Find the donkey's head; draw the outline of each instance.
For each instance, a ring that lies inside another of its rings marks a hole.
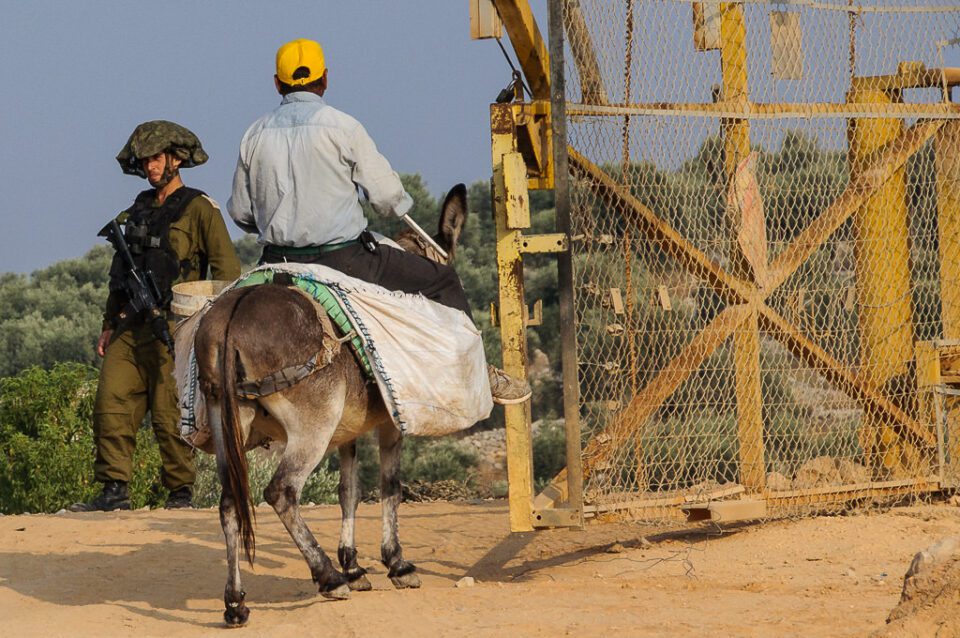
[[[464,184],[457,184],[447,194],[442,205],[439,220],[438,231],[433,237],[437,244],[447,252],[448,258],[444,259],[421,237],[411,229],[406,229],[400,232],[394,239],[401,247],[410,252],[421,255],[438,262],[446,264],[452,261],[459,238],[466,222],[467,210],[466,188]]]

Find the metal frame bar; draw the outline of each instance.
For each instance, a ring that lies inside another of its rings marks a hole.
[[[821,487],[777,492],[767,490],[761,495],[769,507],[788,508],[794,504],[808,506],[815,504],[824,506],[835,505],[858,499],[882,499],[914,494],[919,491],[936,491],[943,488],[936,476],[929,476],[914,479],[883,481]],[[657,518],[669,516],[680,522],[686,519],[681,507],[699,501],[682,495],[665,498],[628,501],[587,507],[587,516],[607,522],[640,518]],[[729,497],[737,494],[717,496],[708,493],[703,500]]]
[[[569,117],[621,117],[626,115],[665,116],[753,119],[816,118],[832,117],[865,119],[894,117],[960,119],[960,103],[937,103],[923,104],[897,103],[870,105],[870,110],[866,111],[863,104],[849,103],[745,103],[720,100],[712,103],[649,103],[602,105],[582,104],[568,104],[566,111]]]
[[[765,479],[760,358],[760,334],[756,309],[751,306],[740,327],[732,333],[737,411],[737,426],[740,454],[740,480],[749,493],[756,493],[764,489]],[[720,3],[722,98],[730,103],[747,104],[749,100],[747,57],[746,27],[742,3]],[[750,155],[750,121],[742,118],[724,118],[722,122],[725,171],[729,185],[734,183],[740,166]],[[747,276],[756,281],[759,274],[739,243],[735,241],[730,258],[735,274],[741,277]],[[734,228],[740,229],[744,223],[742,219],[731,220]]]
[[[550,67],[547,49],[527,0],[493,0],[518,59],[534,99],[545,100],[550,98]]]

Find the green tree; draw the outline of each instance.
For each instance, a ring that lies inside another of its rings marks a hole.
[[[58,362],[73,361],[91,365],[96,363],[94,346],[102,324],[102,311],[107,295],[107,274],[112,254],[107,246],[97,246],[80,258],[61,261],[27,276],[8,273],[0,276],[0,376],[8,376],[35,365],[48,368]]]

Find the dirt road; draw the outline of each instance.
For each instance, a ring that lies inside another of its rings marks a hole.
[[[378,505],[361,505],[357,533],[361,564],[371,570],[372,592],[355,593],[350,601],[328,602],[317,596],[305,564],[271,510],[258,508],[258,560],[255,570],[243,569],[244,586],[252,613],[243,635],[254,636],[650,636],[863,636],[883,628],[886,616],[898,601],[903,575],[914,553],[943,537],[960,534],[960,508],[947,505],[900,508],[881,514],[820,518],[720,530],[710,526],[682,536],[630,525],[589,526],[585,531],[555,530],[530,534],[509,535],[505,501],[474,504],[405,504],[401,511],[401,533],[406,557],[417,564],[424,584],[420,590],[394,591],[378,561],[380,530]],[[225,570],[224,547],[215,510],[181,512],[141,511],[127,513],[8,516],[0,518],[0,636],[194,636],[220,633]],[[324,548],[335,557],[339,519],[338,507],[307,507],[305,516]],[[463,576],[473,576],[475,586],[454,586]]]

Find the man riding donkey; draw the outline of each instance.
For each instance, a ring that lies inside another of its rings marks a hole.
[[[191,447],[179,437],[180,412],[173,376],[172,344],[168,314],[173,284],[205,278],[209,269],[215,279],[236,279],[240,273],[240,264],[217,204],[200,190],[184,186],[178,169],[200,165],[209,159],[198,138],[186,128],[169,121],[150,121],[138,125],[116,158],[124,173],[148,179],[151,188],[140,193],[133,204],[102,231],[118,249],[111,265],[109,291],[103,327],[96,349],[103,359],[94,409],[94,434],[96,446],[95,479],[103,484],[102,492],[90,502],[73,504],[70,511],[105,511],[130,509],[128,487],[137,432],[148,408],[162,459],[161,481],[169,493],[166,508],[190,508],[195,474]]]
[[[323,97],[328,85],[328,73],[322,49],[316,41],[300,39],[282,45],[276,55],[275,87],[282,98],[281,105],[252,124],[242,138],[228,212],[242,229],[257,234],[264,247],[261,263],[295,262],[322,265],[391,290],[416,294],[461,311],[472,320],[469,303],[457,273],[450,267],[377,241],[370,232],[357,192],[361,187],[369,203],[379,214],[403,217],[414,204],[398,177],[361,124],[354,118],[326,104]],[[525,401],[532,395],[528,384],[490,365],[487,370],[494,402],[511,405]]]

